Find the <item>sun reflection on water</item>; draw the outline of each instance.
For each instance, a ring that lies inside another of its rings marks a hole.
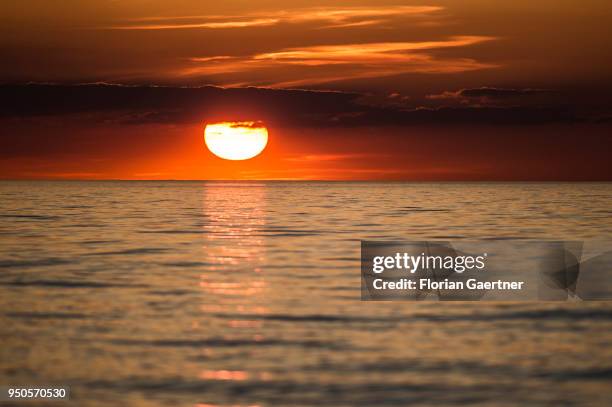
[[[207,183],[204,190],[203,203],[204,216],[207,220],[205,227],[203,250],[204,261],[211,266],[206,273],[200,275],[199,287],[205,295],[201,309],[204,314],[212,313],[223,317],[224,327],[220,327],[224,340],[236,340],[256,343],[266,339],[263,334],[264,320],[257,318],[268,313],[266,298],[267,286],[263,267],[266,257],[265,236],[264,238],[266,188],[266,184],[216,183]],[[240,370],[233,366],[218,366],[214,369],[208,366],[199,373],[199,379],[207,381],[233,381],[264,380],[270,376],[268,372]],[[208,349],[206,355],[210,357],[213,352],[225,352],[218,349]]]

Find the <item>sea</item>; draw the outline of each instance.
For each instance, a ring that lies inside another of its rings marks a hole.
[[[493,183],[141,181],[1,181],[0,186],[0,386],[70,386],[70,401],[37,402],[46,406],[180,406],[203,407],[271,406],[526,406],[611,406],[612,398],[612,302],[454,302],[360,301],[360,241],[365,240],[563,239],[572,240],[603,240],[612,238],[612,183]],[[0,405],[35,405],[19,401]]]

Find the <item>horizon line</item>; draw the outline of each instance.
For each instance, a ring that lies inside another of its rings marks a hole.
[[[332,183],[344,182],[393,183],[612,183],[612,180],[570,180],[564,179],[552,180],[493,179],[473,180],[428,180],[424,179],[420,180],[398,179],[354,179],[350,180],[336,179],[235,179],[134,179],[112,178],[81,179],[73,178],[0,178],[0,182],[18,182],[22,181],[43,182],[147,182],[249,182],[334,182]]]

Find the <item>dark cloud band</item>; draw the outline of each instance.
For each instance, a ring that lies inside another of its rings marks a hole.
[[[81,115],[88,119],[123,124],[168,123],[192,123],[223,120],[262,120],[273,124],[293,127],[310,126],[336,127],[341,126],[396,126],[434,124],[438,125],[457,124],[518,125],[529,124],[566,123],[582,121],[570,109],[562,107],[550,107],[516,106],[504,107],[476,106],[413,108],[365,103],[362,95],[355,93],[297,90],[286,90],[250,87],[244,88],[192,87],[130,86],[105,84],[59,85],[28,84],[24,85],[0,85],[0,117],[35,118],[54,116]],[[481,88],[479,92],[491,93],[493,88]],[[462,92],[477,92],[467,89]]]

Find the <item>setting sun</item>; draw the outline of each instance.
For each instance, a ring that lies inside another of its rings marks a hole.
[[[224,122],[207,124],[205,128],[205,143],[209,150],[218,157],[229,160],[244,160],[252,158],[261,153],[267,145],[268,137],[268,132],[261,122],[248,121],[250,122]]]

